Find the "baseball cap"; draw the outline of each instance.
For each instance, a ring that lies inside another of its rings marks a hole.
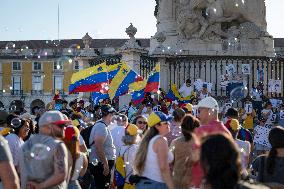
[[[74,136],[78,141],[80,133],[80,132],[78,128],[73,126],[68,126],[67,128],[66,126],[65,133],[65,139],[69,141],[71,141]]]
[[[198,103],[199,104],[193,107],[195,108],[206,108],[213,109],[218,111],[219,109],[218,102],[212,97],[207,97],[203,99]]]
[[[85,102],[84,104],[84,108],[85,108],[91,105],[91,103],[89,102]]]
[[[157,124],[161,122],[171,121],[172,119],[172,117],[170,116],[168,116],[162,112],[158,111],[154,111],[156,112],[153,112],[149,115],[148,120],[147,122],[149,127],[152,127]]]
[[[193,106],[193,105],[189,103],[185,105],[185,108],[190,112],[192,112]]]
[[[9,114],[5,111],[1,110],[0,113],[0,125],[7,123],[7,118]]]
[[[129,124],[126,128],[126,133],[129,135],[134,136],[138,134],[138,127],[134,124]]]
[[[234,131],[236,131],[240,129],[239,121],[236,119],[229,119],[226,123],[226,125],[225,123],[226,128],[231,129]]]
[[[39,127],[49,124],[57,124],[55,125],[68,124],[66,123],[70,124],[71,122],[72,121],[68,120],[67,116],[66,116],[59,111],[55,110],[51,110],[53,111],[48,111],[43,114],[40,118],[38,123]]]
[[[102,105],[101,109],[102,113],[102,114],[106,115],[110,113],[116,113],[116,111],[112,106],[108,105]]]

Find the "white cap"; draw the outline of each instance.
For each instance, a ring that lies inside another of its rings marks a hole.
[[[84,104],[84,108],[85,108],[91,105],[91,103],[89,102],[85,102]]]
[[[212,97],[207,97],[203,99],[198,103],[199,104],[193,107],[196,108],[200,108],[202,107],[216,110],[218,111],[219,109],[218,102]]]

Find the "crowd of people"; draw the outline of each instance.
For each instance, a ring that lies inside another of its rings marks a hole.
[[[191,103],[185,104],[164,101],[162,94],[158,98],[147,97],[138,107],[131,103],[120,111],[110,105],[110,101],[106,100],[95,106],[82,100],[75,100],[69,103],[65,100],[56,100],[49,104],[46,108],[34,107],[30,113],[19,111],[6,112],[0,110],[0,189],[40,189],[44,188],[69,189],[91,188],[100,189],[110,189],[114,188],[123,189],[188,189],[192,188],[213,189],[258,188],[284,188],[284,118],[282,114],[284,104],[277,108],[272,107],[272,103],[267,101],[251,111],[244,108],[221,108],[216,100],[204,90],[201,98],[191,98]],[[244,99],[245,104],[256,103],[251,99]]]

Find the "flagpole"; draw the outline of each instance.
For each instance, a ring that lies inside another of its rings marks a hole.
[[[159,80],[158,91],[159,91],[158,94],[158,104],[160,100],[160,95],[161,91],[159,89],[160,89],[160,81],[161,71],[160,64],[158,61],[159,67]]]
[[[58,5],[58,42],[60,38],[59,39],[60,26],[60,20],[59,15],[60,17],[60,13],[59,10],[60,12],[59,6],[59,2]]]

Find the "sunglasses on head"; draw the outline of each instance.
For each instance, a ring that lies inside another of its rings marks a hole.
[[[147,124],[147,122],[145,121],[138,121],[138,124]]]

